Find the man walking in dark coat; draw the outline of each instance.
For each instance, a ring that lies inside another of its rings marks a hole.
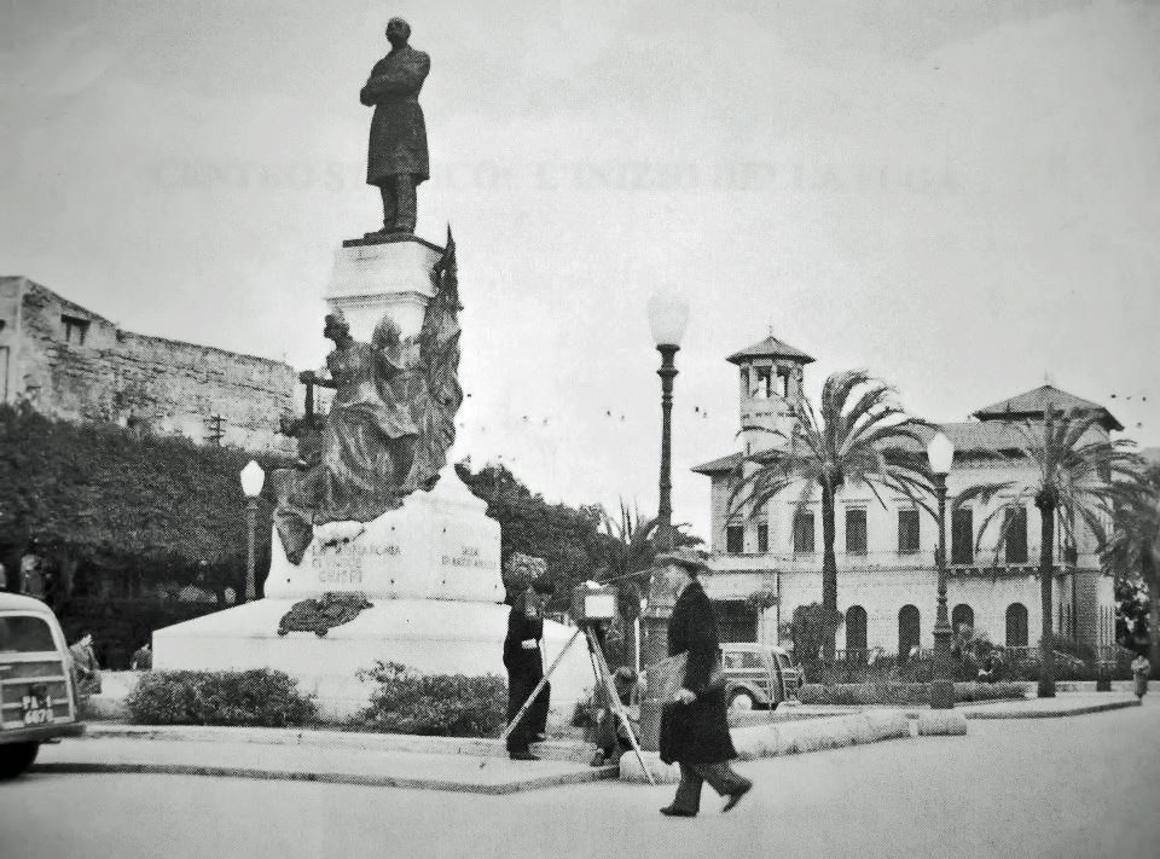
[[[713,607],[697,578],[698,574],[710,570],[699,554],[683,549],[657,556],[656,563],[665,566],[665,577],[680,594],[674,606],[668,629],[669,656],[688,654],[684,680],[673,701],[666,703],[662,712],[660,734],[660,757],[667,765],[676,762],[680,765],[681,779],[673,802],[660,810],[665,816],[691,817],[698,814],[703,781],[707,781],[722,796],[728,796],[724,811],[731,810],[752,787],[752,782],[733,771],[728,762],[736,756],[729,732],[725,700],[725,687],[718,662],[719,635]]]
[[[388,22],[385,34],[393,49],[374,66],[367,82],[359,94],[362,105],[375,107],[369,134],[367,183],[380,187],[384,212],[384,224],[381,230],[365,234],[368,239],[394,234],[414,234],[417,215],[416,187],[430,176],[424,114],[418,102],[418,96],[430,68],[429,55],[409,47],[410,26],[405,20],[395,17]]]
[[[508,673],[508,696],[507,721],[509,725],[544,675],[540,645],[543,628],[542,611],[546,597],[545,588],[529,588],[513,602],[503,649],[503,661]],[[539,759],[529,751],[529,746],[532,741],[544,738],[550,699],[550,683],[546,683],[520,721],[507,736],[507,748],[511,759],[532,761]]]

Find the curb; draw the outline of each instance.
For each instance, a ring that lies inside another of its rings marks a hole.
[[[243,778],[263,780],[279,780],[381,787],[406,788],[493,795],[503,795],[564,785],[584,783],[618,778],[617,766],[591,767],[586,770],[492,785],[484,785],[433,779],[339,773],[324,773],[289,770],[267,770],[252,768],[173,764],[95,763],[46,763],[33,765],[30,772],[37,773],[78,774],[151,774]]]
[[[186,725],[172,726],[105,724],[89,722],[85,736],[92,739],[163,740],[174,741],[205,742],[229,741],[253,744],[307,746],[351,749],[506,758],[508,753],[503,742],[497,739],[424,736],[367,732],[352,732],[299,728],[276,728]],[[593,744],[570,740],[547,740],[533,745],[537,754],[547,760],[587,764],[592,754]]]
[[[1066,710],[1054,710],[998,711],[994,712],[982,711],[965,711],[966,719],[987,719],[991,720],[1006,719],[1022,719],[1055,718],[1083,715],[1133,707],[1141,706],[1142,702],[1138,699],[1113,701],[1077,707]]]

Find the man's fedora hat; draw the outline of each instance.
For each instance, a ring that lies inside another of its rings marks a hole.
[[[655,559],[656,566],[672,564],[682,566],[696,574],[713,572],[707,563],[705,553],[682,547],[669,552],[658,554]]]

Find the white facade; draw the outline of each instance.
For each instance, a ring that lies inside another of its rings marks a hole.
[[[880,502],[867,487],[847,486],[836,497],[835,540],[838,574],[838,608],[848,621],[838,633],[837,648],[854,650],[880,648],[887,653],[932,646],[937,597],[937,574],[934,558],[939,536],[935,518],[902,496],[883,495]],[[1025,539],[996,550],[1001,522],[991,522],[978,549],[974,548],[979,529],[989,512],[1014,497],[1036,477],[1033,470],[1015,463],[981,459],[979,454],[1017,445],[1022,441],[1007,421],[991,419],[942,426],[956,446],[955,464],[948,478],[948,498],[976,484],[1014,481],[1014,486],[986,506],[975,503],[971,509],[971,541],[965,540],[966,522],[960,520],[956,540],[949,512],[947,517],[948,609],[955,628],[965,621],[999,645],[1036,646],[1041,633],[1041,594],[1038,576],[1040,518],[1031,498],[1027,498]],[[741,434],[741,451],[694,469],[711,477],[711,563],[716,573],[705,584],[712,599],[726,603],[724,615],[734,617],[731,638],[746,635],[746,624],[735,621],[749,611],[740,602],[758,589],[771,589],[779,600],[748,625],[757,640],[779,644],[779,630],[798,606],[821,601],[822,530],[820,496],[816,490],[804,509],[813,516],[813,546],[807,541],[808,527],[800,526],[795,547],[795,515],[803,488],[790,488],[759,510],[731,516],[732,469],[746,450],[747,434]],[[1061,529],[1056,528],[1053,631],[1093,646],[1113,645],[1115,608],[1112,579],[1100,573],[1094,536],[1081,527],[1074,553],[1064,549]],[[813,360],[788,346],[791,358],[760,353],[781,351],[783,344],[771,339],[729,358],[742,368],[741,413],[743,424],[754,411],[750,384],[754,362],[795,362],[800,366]],[[769,411],[783,413],[785,404],[775,397]],[[913,539],[914,516],[917,520],[917,543]]]

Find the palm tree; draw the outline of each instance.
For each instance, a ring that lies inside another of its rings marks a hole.
[[[1138,576],[1147,589],[1149,604],[1149,659],[1154,668],[1160,668],[1160,464],[1152,464],[1144,470],[1134,490],[1123,495],[1117,506],[1115,518],[1115,530],[1106,547],[1103,557],[1105,568],[1129,577]]]
[[[1024,510],[1029,499],[1040,512],[1040,556],[1038,573],[1041,585],[1041,660],[1038,697],[1055,697],[1054,654],[1052,643],[1053,587],[1053,549],[1057,525],[1068,552],[1077,546],[1077,523],[1083,522],[1101,548],[1108,543],[1104,522],[1111,520],[1114,502],[1131,494],[1140,461],[1130,450],[1134,443],[1124,440],[1112,442],[1101,432],[1095,431],[1102,417],[1097,412],[1077,410],[1062,413],[1048,403],[1042,427],[1030,422],[1014,425],[1024,439],[1013,455],[1031,466],[1036,474],[1030,482],[1011,480],[972,486],[960,493],[953,504],[956,508],[976,499],[986,505],[999,493],[1014,492],[985,517],[979,528],[977,546],[982,544],[985,530],[1002,516],[1005,520],[995,547],[998,554],[1017,518],[1012,514]]]
[[[654,559],[660,548],[658,544],[658,519],[644,519],[638,508],[631,508],[620,499],[618,518],[614,520],[605,510],[601,510],[605,541],[605,565],[596,577],[602,582],[615,585],[618,590],[618,620],[608,632],[609,641],[622,647],[624,664],[633,661],[637,649],[634,622],[641,613],[641,598],[649,591]],[[696,545],[702,540],[683,532],[689,523],[681,523],[672,527],[674,546]]]
[[[880,488],[902,492],[917,503],[917,496],[930,491],[924,456],[919,453],[926,442],[917,429],[925,424],[906,415],[893,401],[893,389],[861,369],[834,373],[824,383],[819,413],[804,399],[793,406],[794,422],[789,435],[772,430],[785,444],[744,456],[733,472],[734,487],[729,504],[731,516],[747,508],[749,516],[756,516],[768,501],[792,486],[800,484],[799,511],[808,503],[816,488],[820,490],[823,538],[822,605],[830,619],[825,639],[824,658],[833,660],[837,624],[837,568],[835,552],[835,496],[844,485],[867,486],[884,508]],[[742,432],[758,428],[742,427]]]

